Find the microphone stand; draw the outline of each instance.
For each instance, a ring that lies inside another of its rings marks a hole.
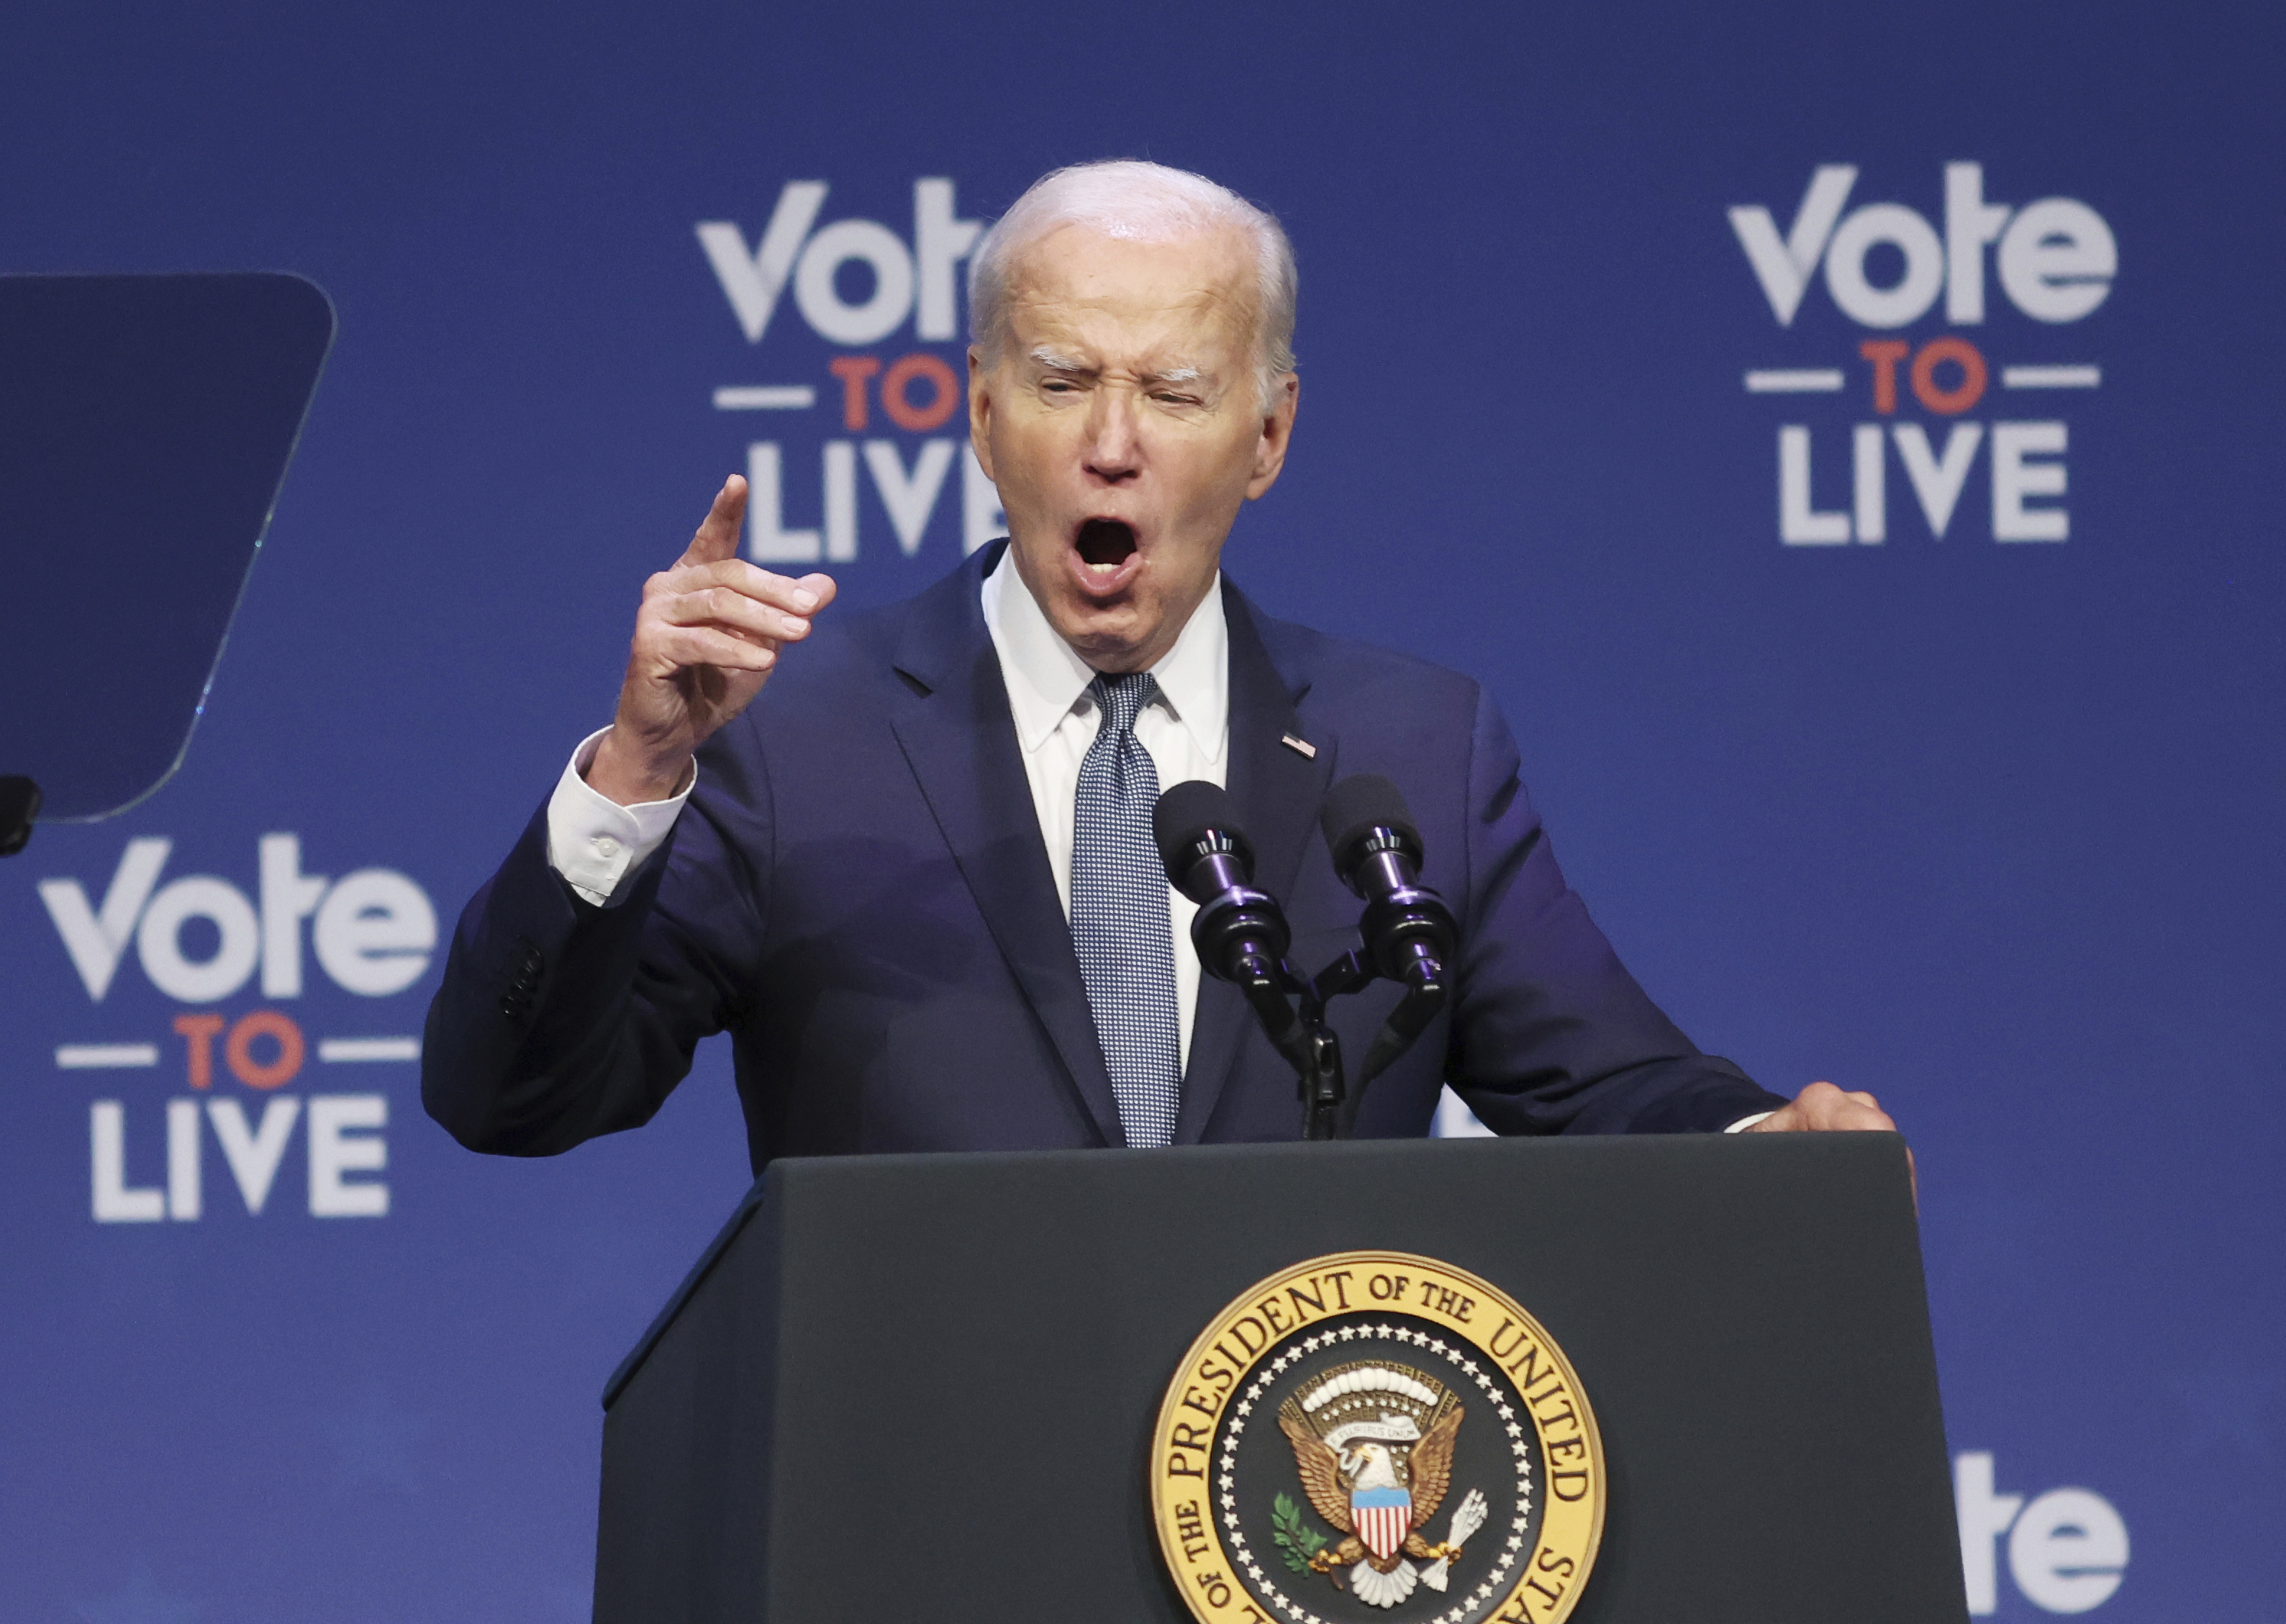
[[[1305,981],[1284,958],[1292,937],[1277,899],[1253,886],[1253,853],[1223,787],[1194,779],[1163,792],[1153,813],[1154,836],[1169,882],[1199,904],[1190,931],[1202,969],[1238,986],[1269,1042],[1297,1072],[1305,1141],[1346,1138],[1353,1131],[1364,1087],[1411,1046],[1446,1005],[1450,989],[1445,964],[1454,954],[1457,929],[1443,901],[1415,879],[1421,844],[1397,791],[1387,780],[1363,775],[1337,786],[1328,809],[1342,814],[1328,832],[1338,874],[1368,903],[1360,928],[1366,951],[1352,950]],[[1389,979],[1407,989],[1368,1050],[1355,1091],[1346,1082],[1340,1044],[1325,1016],[1331,999],[1360,990],[1376,979]]]
[[[1417,958],[1408,960],[1403,980],[1407,991],[1368,1048],[1352,1092],[1346,1079],[1339,1038],[1326,1021],[1326,1012],[1333,998],[1360,991],[1382,974],[1363,954],[1353,949],[1305,981],[1282,958],[1273,964],[1257,956],[1246,959],[1247,976],[1240,984],[1271,1043],[1296,1070],[1303,1111],[1303,1139],[1314,1141],[1346,1139],[1352,1133],[1366,1085],[1409,1049],[1443,1008],[1449,996],[1449,981],[1437,961]]]

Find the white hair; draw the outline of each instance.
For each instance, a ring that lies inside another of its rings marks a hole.
[[[997,364],[1008,336],[1009,271],[1021,252],[1065,225],[1080,225],[1116,239],[1160,243],[1223,230],[1239,231],[1254,251],[1257,389],[1265,413],[1275,408],[1282,375],[1295,369],[1292,344],[1297,296],[1297,275],[1291,245],[1275,217],[1201,175],[1147,162],[1115,160],[1065,167],[1037,180],[1000,217],[976,248],[971,264],[969,324],[987,365]]]

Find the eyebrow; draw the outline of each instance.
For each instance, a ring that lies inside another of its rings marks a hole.
[[[1047,345],[1039,345],[1029,351],[1029,359],[1049,370],[1091,376],[1098,370]],[[1158,383],[1193,383],[1203,381],[1207,374],[1196,366],[1184,366],[1144,373],[1146,382]]]

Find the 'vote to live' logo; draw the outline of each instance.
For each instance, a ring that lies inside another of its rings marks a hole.
[[[1792,397],[1856,394],[1855,423],[1785,423],[1778,428],[1778,532],[1785,546],[1877,544],[1891,539],[1890,467],[1901,469],[1927,534],[1941,541],[1954,526],[1980,459],[1988,477],[1990,539],[2000,542],[2062,542],[2069,537],[2067,423],[2053,415],[2053,391],[2099,389],[2101,367],[2082,357],[2063,364],[2013,364],[2005,353],[2012,334],[1971,335],[2004,306],[2039,325],[2078,323],[2106,302],[2117,265],[2117,244],[2106,220],[2083,201],[2055,196],[2017,206],[1986,201],[1982,163],[1944,165],[1943,231],[1909,206],[1880,201],[1849,209],[1859,171],[1853,165],[1818,166],[1784,235],[1768,207],[1741,204],[1728,211],[1732,229],[1778,327],[1790,329],[1817,280],[1840,314],[1870,332],[1834,365],[1750,369],[1744,376],[1748,393]],[[1935,313],[1941,297],[1947,330],[1922,337],[1904,332]],[[1848,506],[1830,505],[1844,488],[1837,471],[1848,444]]]
[[[302,1147],[308,1214],[314,1218],[383,1218],[391,1210],[386,1141],[390,1103],[381,1082],[419,1062],[417,985],[430,966],[439,932],[429,893],[405,872],[371,866],[337,876],[305,871],[300,835],[276,831],[259,836],[251,888],[217,873],[170,873],[176,843],[163,835],[130,839],[106,883],[69,874],[41,879],[36,890],[88,999],[86,1013],[67,1015],[78,1030],[53,1049],[57,1070],[95,1084],[88,1105],[89,1211],[97,1224],[194,1222],[209,1216],[217,1157],[250,1218],[265,1212],[292,1150]],[[146,985],[106,1013],[130,963]],[[311,1061],[330,1086],[313,1091]],[[345,1017],[340,994],[357,1001]]]
[[[851,564],[891,536],[903,557],[917,556],[932,531],[969,552],[1002,532],[998,494],[966,447],[962,270],[983,230],[983,222],[958,215],[954,181],[939,176],[912,181],[910,240],[883,221],[858,217],[820,222],[832,187],[823,180],[786,181],[756,237],[737,219],[698,222],[695,235],[749,351],[741,363],[770,381],[724,383],[712,391],[717,413],[764,414],[769,438],[750,438],[745,456],[750,493],[745,553],[768,566]],[[811,339],[839,350],[820,359],[781,312],[787,306]],[[958,465],[958,497],[943,499]]]

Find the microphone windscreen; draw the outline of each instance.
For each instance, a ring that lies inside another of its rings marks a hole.
[[[1382,775],[1360,774],[1339,782],[1328,792],[1321,810],[1321,828],[1337,871],[1345,872],[1349,865],[1348,853],[1372,828],[1389,827],[1407,836],[1417,848],[1421,840],[1402,794],[1392,782]]]
[[[1214,829],[1244,842],[1234,804],[1225,789],[1204,780],[1191,780],[1171,786],[1160,796],[1153,814],[1155,840],[1171,883],[1181,888],[1184,875],[1177,871],[1189,867],[1191,847],[1207,832]]]

